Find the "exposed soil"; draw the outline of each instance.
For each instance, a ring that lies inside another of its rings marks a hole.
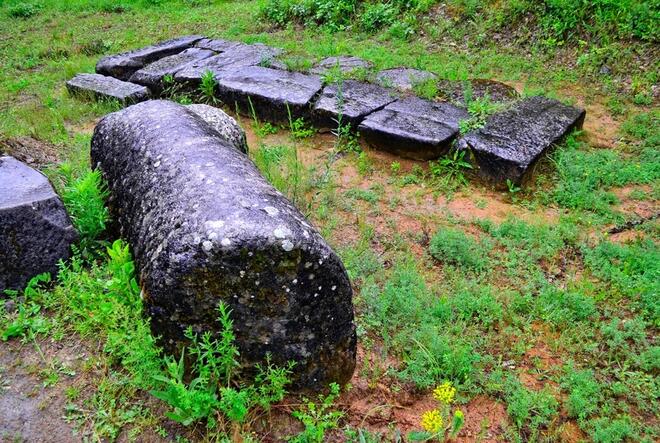
[[[75,342],[66,341],[55,344],[43,343],[39,345],[47,361],[57,362],[57,369],[66,368],[66,372],[72,375],[59,375],[59,379],[55,385],[47,387],[44,378],[47,374],[43,371],[47,367],[33,343],[23,344],[15,340],[0,345],[0,422],[0,441],[25,442],[51,442],[64,443],[81,441],[82,436],[77,434],[73,423],[65,421],[64,416],[67,403],[66,391],[68,387],[85,385],[89,375],[81,369],[85,361],[90,354],[88,349]]]
[[[7,154],[33,167],[40,169],[52,164],[57,163],[58,159],[58,148],[51,144],[29,137],[20,137],[10,139],[0,140],[0,154]]]

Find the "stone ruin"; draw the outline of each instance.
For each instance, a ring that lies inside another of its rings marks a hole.
[[[232,118],[215,108],[186,107],[170,101],[150,100],[108,115],[97,125],[92,139],[91,152],[93,166],[101,170],[110,192],[109,209],[132,247],[146,311],[151,318],[152,331],[168,351],[175,352],[186,343],[184,332],[190,326],[196,333],[218,330],[216,305],[223,300],[231,309],[241,362],[247,368],[263,362],[268,354],[272,363],[279,365],[294,361],[293,381],[296,388],[320,389],[332,382],[346,383],[353,374],[356,356],[356,333],[353,321],[352,288],[341,260],[299,211],[263,177],[247,155],[242,131]]]
[[[79,74],[66,84],[72,93],[86,92],[95,96],[116,99],[123,103],[134,103],[162,95],[165,75],[183,90],[194,91],[209,71],[217,82],[216,97],[229,108],[270,122],[286,124],[290,118],[304,118],[318,127],[335,129],[339,121],[357,131],[373,148],[386,150],[403,157],[419,160],[435,160],[447,154],[452,147],[468,151],[478,174],[487,181],[502,186],[508,181],[519,186],[527,179],[538,160],[572,130],[582,127],[585,111],[545,97],[520,98],[514,88],[489,80],[474,80],[469,82],[471,96],[478,98],[487,95],[494,101],[504,104],[504,109],[488,118],[485,126],[460,136],[459,123],[470,118],[465,108],[463,82],[442,81],[433,73],[405,67],[389,69],[374,74],[372,62],[351,56],[330,57],[320,61],[307,72],[291,72],[278,58],[283,50],[261,44],[248,44],[193,35],[176,38],[129,52],[105,57],[98,62],[95,74]],[[370,74],[373,82],[350,80],[324,84],[324,75],[338,71],[349,76],[353,73]],[[415,97],[413,90],[421,82],[433,82],[439,92],[439,99],[431,100]]]
[[[327,72],[337,69],[346,74],[373,69],[370,62],[342,55],[320,61],[307,73],[289,71],[277,58],[283,51],[261,44],[248,44],[188,35],[100,60],[94,74],[80,74],[66,83],[70,93],[114,99],[130,107],[107,116],[97,125],[92,142],[92,166],[101,170],[111,192],[108,205],[124,236],[132,246],[147,313],[153,330],[167,351],[175,352],[186,343],[183,333],[189,326],[197,332],[217,330],[216,307],[221,299],[231,307],[242,365],[248,370],[269,356],[274,364],[296,363],[293,378],[296,389],[319,389],[331,382],[347,383],[355,369],[356,341],[350,281],[339,258],[304,217],[283,195],[268,183],[247,156],[246,135],[233,119],[217,108],[204,105],[183,105],[155,99],[164,93],[166,76],[183,90],[195,90],[209,71],[216,81],[215,96],[227,106],[277,124],[301,117],[321,128],[335,128],[338,121],[356,131],[373,147],[418,160],[438,159],[453,147],[468,151],[481,176],[495,184],[523,182],[541,156],[584,121],[585,111],[542,96],[520,99],[512,88],[490,81],[472,81],[471,92],[505,103],[504,110],[489,117],[484,126],[461,136],[460,122],[470,117],[461,100],[461,84],[439,80],[435,74],[405,67],[385,70],[372,76],[373,82],[350,80],[325,83]],[[57,262],[68,259],[76,234],[62,204],[45,176],[12,158],[0,156],[0,289],[21,289],[31,277],[40,272],[56,272]],[[416,83],[435,81],[443,99],[428,100],[413,95]]]

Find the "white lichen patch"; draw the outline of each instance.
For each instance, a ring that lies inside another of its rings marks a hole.
[[[278,215],[279,214],[279,210],[276,208],[271,206],[267,206],[262,209],[270,216],[273,217]]]
[[[283,239],[291,235],[291,231],[288,228],[284,227],[277,227],[273,232],[274,236],[279,239]]]
[[[205,226],[206,228],[211,230],[216,229],[221,229],[225,224],[226,223],[222,220],[211,220],[205,222]]]

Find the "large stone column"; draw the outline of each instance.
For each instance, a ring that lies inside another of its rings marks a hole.
[[[294,387],[318,389],[333,381],[343,383],[349,381],[355,366],[356,337],[353,319],[352,290],[343,265],[338,257],[299,211],[279,192],[269,184],[239,146],[232,145],[197,114],[181,105],[166,101],[147,101],[106,116],[97,126],[92,141],[92,165],[101,170],[111,193],[109,205],[133,251],[153,333],[162,336],[164,346],[172,352],[184,344],[183,331],[190,326],[197,332],[219,330],[216,308],[221,300],[230,306],[242,362],[248,368],[263,360],[268,353],[277,365],[295,360]]]

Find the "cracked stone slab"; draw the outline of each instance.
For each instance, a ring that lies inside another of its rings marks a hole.
[[[310,73],[320,75],[322,75],[337,69],[344,74],[349,74],[352,72],[362,70],[370,70],[373,66],[372,62],[353,56],[337,56],[335,57],[329,57],[322,60],[317,63],[310,69]]]
[[[139,102],[148,99],[150,95],[149,89],[144,86],[124,81],[108,76],[97,74],[82,73],[77,75],[66,83],[67,90],[73,95],[79,95],[105,99],[114,99],[119,101],[123,104],[130,104]]]
[[[341,114],[342,124],[357,127],[365,116],[379,110],[398,98],[393,91],[374,84],[350,80],[345,80],[341,84],[333,83],[324,87],[319,98],[314,106],[313,117],[317,125],[322,128],[336,128]]]
[[[153,45],[131,51],[105,57],[99,60],[96,66],[96,72],[103,75],[110,76],[123,80],[127,80],[137,71],[149,64],[155,61],[168,56],[176,54],[193,46],[197,41],[201,40],[204,36],[190,35],[167,40]]]
[[[491,101],[497,103],[510,103],[520,98],[519,94],[513,87],[494,80],[474,79],[475,80],[460,81],[442,80],[437,83],[439,95],[445,100],[450,101],[460,106],[465,106],[465,101],[466,93],[474,99],[480,99],[488,96]]]
[[[415,97],[407,97],[389,104],[381,110],[367,116],[357,128],[362,138],[375,148],[390,151],[403,157],[421,160],[428,160],[435,159],[447,153],[453,141],[459,133],[459,122],[469,118],[467,111],[447,103],[434,102]]]
[[[341,260],[299,210],[264,178],[248,156],[231,145],[195,113],[174,102],[154,100],[141,103],[108,115],[96,126],[91,146],[93,166],[101,170],[110,192],[108,205],[132,249],[152,331],[170,353],[186,344],[184,332],[189,326],[197,333],[208,331],[218,335],[217,306],[221,300],[230,307],[243,373],[247,375],[270,354],[272,364],[283,365],[295,360],[292,376],[295,389],[322,389],[331,382],[346,383],[355,369],[356,333],[353,319],[352,288]]]
[[[173,75],[180,70],[194,63],[208,58],[216,54],[214,51],[205,49],[195,48],[189,48],[177,54],[165,57],[154,62],[137,71],[130,77],[129,81],[138,84],[151,88],[154,92],[162,90],[163,84],[162,85],[163,78],[167,75]]]
[[[60,260],[67,260],[70,256],[70,246],[77,238],[77,234],[65,210],[64,206],[46,177],[38,171],[9,156],[0,156],[0,297],[5,289],[21,290],[32,277],[43,272],[49,272],[54,277],[59,269],[57,265]]]
[[[198,62],[193,63],[178,72],[175,76],[175,80],[192,88],[198,87],[201,82],[202,76],[208,71],[212,72],[217,82],[225,76],[229,75],[242,68],[251,66],[255,66],[263,64],[268,65],[277,56],[281,54],[282,50],[261,44],[245,45],[247,44],[238,44],[217,55]]]
[[[585,117],[585,111],[562,103],[553,99],[538,96],[528,98],[516,103],[508,110],[491,116],[483,128],[468,133],[459,140],[459,149],[469,149],[478,167],[478,171],[481,176],[497,184],[504,184],[507,179],[516,184],[521,183],[541,156],[573,130],[581,128]]]
[[[431,72],[410,68],[400,67],[384,70],[379,72],[376,77],[377,82],[384,87],[389,87],[404,91],[412,91],[416,85],[429,81],[437,80],[437,75]]]
[[[256,66],[252,66],[237,70],[220,78],[218,82],[218,96],[227,105],[233,108],[237,105],[239,110],[252,115],[252,108],[260,120],[278,123],[288,123],[289,115],[294,119],[307,116],[313,99],[322,88],[321,78],[317,76]]]

